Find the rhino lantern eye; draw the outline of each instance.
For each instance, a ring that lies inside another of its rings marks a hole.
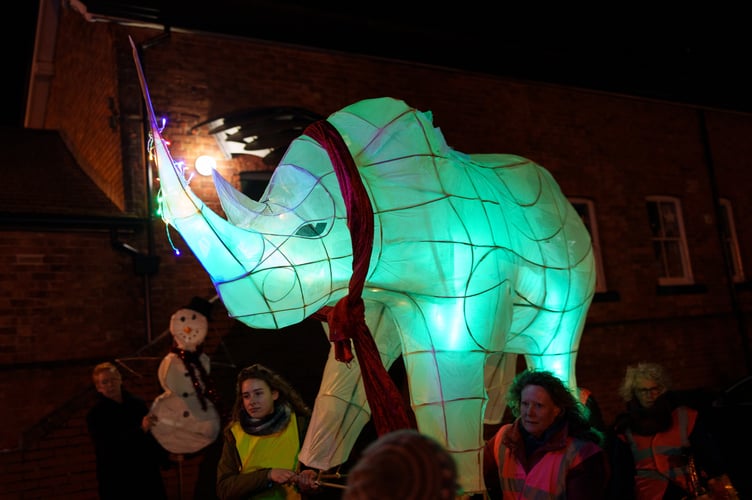
[[[326,226],[326,222],[319,222],[314,224],[310,223],[301,226],[295,234],[301,237],[317,237],[322,235]]]

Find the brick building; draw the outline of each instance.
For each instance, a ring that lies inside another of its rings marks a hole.
[[[4,498],[95,498],[94,459],[83,419],[93,394],[89,374],[94,363],[115,359],[127,366],[125,385],[149,401],[160,393],[156,370],[169,345],[169,315],[193,296],[213,297],[212,283],[178,234],[169,232],[154,211],[155,183],[147,157],[141,96],[128,37],[138,43],[156,111],[169,119],[163,134],[172,142],[172,153],[190,168],[198,155],[213,155],[223,176],[239,186],[243,172],[268,173],[272,167],[250,154],[224,158],[213,136],[201,124],[210,118],[249,108],[293,105],[324,116],[363,98],[394,96],[421,110],[430,110],[450,145],[463,153],[519,153],[547,167],[590,222],[601,259],[598,293],[591,307],[577,363],[578,381],[595,393],[608,421],[622,408],[615,391],[627,364],[643,360],[662,362],[672,371],[677,388],[723,388],[750,372],[750,315],[752,296],[743,271],[752,269],[752,233],[743,222],[752,211],[750,188],[752,115],[503,78],[445,68],[197,32],[117,22],[91,22],[71,3],[41,2],[47,6],[32,82],[26,129],[4,133],[13,169],[6,169],[0,204],[0,334],[0,399],[5,409],[0,437],[0,495]],[[254,332],[229,318],[220,303],[215,309],[206,348],[228,399],[232,399],[232,381],[236,368],[259,360],[286,373],[312,405],[329,344],[313,320],[280,332]],[[200,452],[164,473],[173,498],[191,498],[202,473]],[[214,210],[220,209],[209,180],[196,177],[191,186]],[[679,233],[655,233],[655,225],[675,223]],[[665,244],[678,252],[655,253],[660,237]],[[722,231],[726,219],[735,221],[733,234]]]

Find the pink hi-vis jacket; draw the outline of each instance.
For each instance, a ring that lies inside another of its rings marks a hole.
[[[502,465],[499,474],[503,498],[508,500],[531,499],[549,499],[567,498],[566,486],[568,473],[588,458],[603,451],[596,443],[567,436],[566,431],[553,436],[534,454],[527,469],[523,463],[525,452],[518,426],[519,420],[514,423],[503,426],[489,443],[493,446],[497,463]],[[593,485],[594,490],[601,489],[601,485]],[[599,479],[605,482],[605,477]]]
[[[637,499],[647,499],[662,498],[670,480],[686,490],[688,486],[686,481],[687,469],[687,462],[682,449],[690,446],[688,437],[694,428],[698,413],[693,409],[681,406],[672,411],[672,425],[667,431],[648,436],[633,434],[628,430],[618,436],[630,445],[634,459],[636,472],[635,481]]]

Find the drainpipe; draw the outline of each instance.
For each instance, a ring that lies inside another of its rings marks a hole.
[[[153,188],[153,174],[152,163],[148,158],[146,152],[147,139],[150,132],[149,124],[145,118],[147,115],[145,108],[146,104],[142,102],[141,109],[141,120],[142,124],[141,131],[141,164],[145,166],[146,207],[148,224],[147,225],[147,253],[149,257],[155,258],[155,246],[152,214],[154,211]],[[151,310],[151,292],[150,279],[148,273],[144,277],[145,283],[144,290],[145,320],[147,331],[147,344],[153,341],[151,322],[152,311]],[[170,28],[165,25],[163,33],[141,43],[137,48],[140,61],[144,64],[144,57],[143,53],[147,49],[155,46],[170,38]]]
[[[747,373],[752,373],[752,363],[747,335],[747,325],[744,313],[740,305],[736,288],[733,281],[731,257],[725,250],[725,235],[719,221],[723,218],[716,178],[712,150],[705,117],[705,112],[702,108],[697,110],[701,138],[708,174],[708,178],[715,215],[717,233],[724,262],[724,269],[733,313],[736,318],[737,326]]]

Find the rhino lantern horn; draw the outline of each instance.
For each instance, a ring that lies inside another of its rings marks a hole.
[[[193,193],[185,176],[184,168],[173,160],[158,125],[135,45],[131,40],[149,120],[153,145],[153,156],[157,166],[160,180],[160,203],[164,221],[176,229],[206,270],[231,316],[254,328],[277,329],[298,323],[319,309],[331,298],[329,293],[306,289],[304,276],[308,273],[319,279],[330,273],[326,258],[314,258],[302,263],[306,257],[289,257],[305,253],[308,257],[316,252],[294,252],[295,241],[302,239],[310,243],[331,225],[321,219],[311,222],[302,211],[293,210],[302,200],[290,200],[265,203],[256,202],[235,189],[215,171],[214,180],[220,201],[228,219],[219,216]],[[311,177],[308,194],[313,198],[322,197],[323,188],[316,189],[317,181]],[[331,196],[323,195],[324,212],[334,216]],[[279,176],[284,179],[284,168]]]

